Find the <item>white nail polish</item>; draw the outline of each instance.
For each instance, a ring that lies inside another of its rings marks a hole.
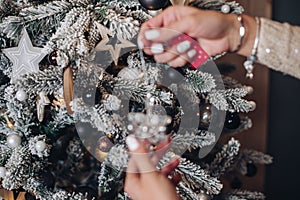
[[[151,52],[154,54],[159,54],[164,52],[164,48],[162,44],[158,43],[154,44],[152,44],[151,48]]]
[[[194,49],[193,49],[189,51],[188,50],[187,54],[189,58],[193,58],[196,54],[196,50]]]
[[[177,49],[178,53],[183,53],[188,50],[191,46],[191,45],[190,41],[184,41],[182,42],[177,45]]]
[[[137,140],[133,135],[130,135],[126,137],[126,142],[130,151],[134,151],[138,149],[139,148],[139,144]]]
[[[140,37],[138,37],[137,40],[137,44],[139,49],[143,49],[144,47],[144,45]]]
[[[158,30],[152,29],[154,30],[149,30],[145,32],[145,38],[148,40],[152,40],[158,38],[160,36],[160,32]]]

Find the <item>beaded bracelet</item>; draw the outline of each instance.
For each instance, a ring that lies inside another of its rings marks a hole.
[[[235,53],[239,51],[242,45],[245,34],[245,28],[243,19],[242,15],[238,15],[237,18],[240,24],[239,33],[240,37],[240,41],[236,49],[232,51],[229,51],[229,53]]]
[[[257,59],[256,53],[257,55],[257,50],[259,42],[260,26],[260,18],[256,17],[255,19],[256,19],[257,28],[256,29],[256,35],[252,51],[251,50],[251,54],[243,64],[247,72],[246,74],[246,78],[254,79],[253,78],[254,74],[253,76],[254,63]]]

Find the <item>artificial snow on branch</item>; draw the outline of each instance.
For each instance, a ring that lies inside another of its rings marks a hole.
[[[219,153],[216,154],[215,158],[212,163],[209,164],[209,171],[212,177],[219,177],[226,172],[226,170],[230,168],[234,162],[237,157],[239,152],[240,144],[238,141],[233,138],[227,143],[229,144],[224,145],[222,149]]]
[[[7,35],[8,38],[14,38],[21,33],[24,26],[32,27],[30,31],[38,33],[41,29],[42,30],[46,28],[55,30],[60,23],[64,16],[70,9],[71,4],[67,1],[53,1],[45,5],[41,5],[37,6],[27,7],[21,10],[17,16],[9,16],[3,19],[0,25],[0,30]]]

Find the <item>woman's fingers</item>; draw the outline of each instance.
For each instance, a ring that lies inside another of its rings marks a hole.
[[[157,165],[161,159],[165,154],[168,149],[169,145],[170,146],[171,139],[168,135],[166,141],[163,141],[158,144],[155,149],[155,151],[153,151],[151,158],[151,160],[154,166],[158,166]]]
[[[156,169],[154,165],[152,163],[150,159],[150,155],[147,146],[149,146],[146,141],[142,142],[138,141],[133,135],[129,135],[126,139],[126,142],[131,153],[131,161],[134,163],[130,166],[129,170],[127,167],[127,172],[133,173],[137,173],[152,172],[156,171]],[[134,171],[129,171],[132,170]]]

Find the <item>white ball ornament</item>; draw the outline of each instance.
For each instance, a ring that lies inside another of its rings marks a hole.
[[[28,97],[27,93],[23,90],[21,89],[19,90],[18,90],[16,94],[16,98],[20,101],[25,101]]]
[[[4,167],[0,167],[0,178],[4,178],[6,175],[6,168]]]
[[[226,14],[230,12],[230,6],[226,4],[224,4],[223,6],[222,4],[221,11]]]
[[[45,142],[41,140],[42,141],[37,141],[35,145],[35,147],[36,151],[41,152],[43,152],[46,148],[46,143]]]
[[[21,137],[19,135],[15,134],[10,134],[12,135],[7,136],[7,143],[10,148],[14,148],[18,147],[21,143]]]
[[[250,101],[251,109],[251,111],[254,111],[256,108],[256,102],[252,101]]]
[[[211,200],[211,199],[208,195],[204,193],[200,193],[198,197],[199,197],[199,200]]]

